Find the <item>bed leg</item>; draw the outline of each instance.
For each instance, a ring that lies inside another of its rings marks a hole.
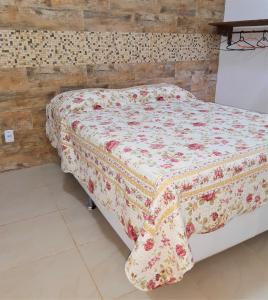
[[[88,210],[90,211],[96,208],[96,206],[93,200],[89,197],[88,199],[87,206]]]

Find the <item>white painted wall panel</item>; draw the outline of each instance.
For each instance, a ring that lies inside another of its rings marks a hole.
[[[241,52],[229,52],[221,51],[220,56],[219,71],[218,76],[216,98],[216,103],[223,104],[260,112],[268,113],[268,48],[253,51]],[[225,21],[253,19],[268,19],[268,0],[226,0],[225,15]],[[257,34],[253,36],[257,38],[262,37]]]

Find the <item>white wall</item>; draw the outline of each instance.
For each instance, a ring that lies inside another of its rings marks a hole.
[[[250,110],[268,113],[268,48],[264,49],[258,49],[254,51],[248,51],[244,52],[238,51],[229,51],[231,52],[221,51],[220,56],[219,71],[218,76],[216,96],[216,103],[233,106]],[[268,0],[226,0],[225,15],[225,21],[254,19],[268,19]],[[254,34],[254,37],[261,38],[261,34]],[[262,27],[259,29],[268,29],[268,27]],[[252,29],[256,29],[259,27],[251,28]]]

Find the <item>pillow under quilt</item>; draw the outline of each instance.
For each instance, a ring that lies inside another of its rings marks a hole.
[[[154,101],[168,101],[176,99],[180,100],[195,99],[195,96],[189,92],[175,85],[162,83],[162,84],[149,85],[139,86],[121,89],[104,89],[98,88],[70,91],[60,94],[53,98],[50,104],[57,113],[58,116],[63,117],[67,114],[74,113],[97,110],[113,105],[120,106],[131,103],[139,103],[143,104]]]

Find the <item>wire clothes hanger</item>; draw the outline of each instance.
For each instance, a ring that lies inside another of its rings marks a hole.
[[[260,48],[267,48],[268,46],[268,40],[266,36],[266,34],[268,31],[265,30],[263,33],[263,35],[261,39],[257,42],[257,47]]]
[[[240,35],[239,40],[238,40],[234,42],[229,45],[227,45],[226,50],[229,51],[242,51],[255,50],[257,47],[253,45],[247,41],[245,39],[243,30],[242,32],[241,30]],[[237,45],[241,48],[231,48],[235,45]],[[265,35],[264,38],[266,39]],[[267,41],[268,43],[268,40]]]
[[[225,44],[227,41],[227,46],[224,48],[215,48],[216,50],[225,51],[246,51],[251,50],[268,48],[268,30],[264,30],[264,31],[250,31],[232,32],[235,34],[239,34],[239,38],[237,41],[233,42],[231,40],[227,39],[223,40],[220,44]],[[256,38],[245,38],[245,33],[260,33],[264,34],[262,36],[259,40]],[[253,44],[248,41],[254,41]]]

